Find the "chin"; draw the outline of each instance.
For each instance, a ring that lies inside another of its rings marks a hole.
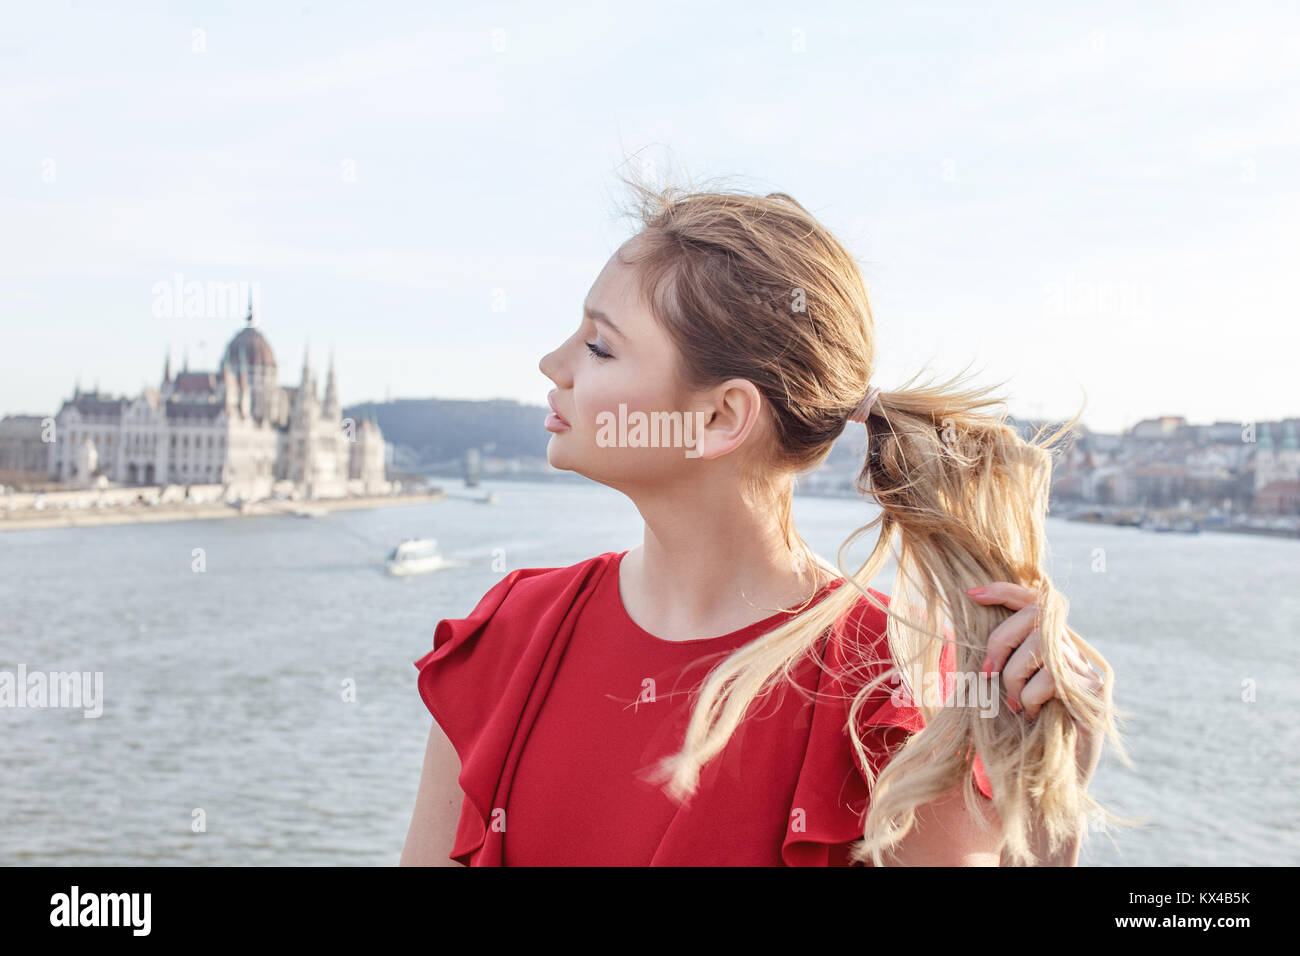
[[[553,441],[547,448],[547,459],[552,468],[574,474],[602,484],[611,484],[601,474],[600,469],[590,467],[591,462],[585,467],[571,456],[557,450]]]
[[[566,460],[567,456],[555,449],[555,439],[561,436],[556,435],[552,435],[551,439],[548,443],[546,453],[547,460],[551,467],[561,470],[572,470]]]

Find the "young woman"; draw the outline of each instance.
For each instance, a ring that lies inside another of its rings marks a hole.
[[[1064,623],[1065,605],[1042,569],[1051,443],[1033,444],[979,409],[996,403],[984,390],[931,385],[881,391],[874,384],[874,323],[859,270],[845,248],[789,195],[648,188],[634,182],[642,230],[615,252],[589,291],[578,330],[539,363],[551,380],[548,461],[627,494],[646,521],[642,546],[561,568],[516,569],[488,591],[468,618],[438,622],[432,651],[417,661],[420,694],[435,718],[402,864],[449,865],[1074,865],[1087,823],[1111,816],[1086,794],[1105,737],[1127,761],[1116,729],[1110,665]],[[838,573],[804,546],[790,520],[794,476],[822,463],[849,420],[866,423],[869,444],[857,487],[883,510],[840,548]],[[842,568],[847,545],[879,524],[876,548],[857,572]],[[892,599],[868,586],[896,543],[899,567]]]

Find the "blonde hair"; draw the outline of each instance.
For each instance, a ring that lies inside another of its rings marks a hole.
[[[1091,799],[1076,764],[1077,722],[1103,734],[1130,767],[1116,724],[1113,671],[1102,655],[1065,624],[1066,602],[1046,575],[1044,526],[1054,447],[1079,417],[1042,442],[1043,430],[1027,443],[1004,418],[981,410],[1001,403],[988,388],[958,388],[962,375],[949,382],[881,391],[867,421],[868,447],[856,489],[880,503],[881,515],[849,536],[836,557],[845,586],[726,657],[702,682],[680,752],[661,761],[653,774],[678,801],[695,792],[703,765],[721,752],[754,702],[782,682],[809,656],[825,667],[818,646],[863,597],[886,613],[890,668],[879,671],[850,633],[848,659],[864,661],[861,672],[877,674],[854,693],[849,712],[850,739],[871,795],[862,840],[854,844],[853,861],[882,865],[884,856],[913,828],[916,809],[962,783],[966,806],[984,828],[971,777],[976,752],[990,780],[1003,833],[1003,856],[1018,866],[1034,864],[1029,834],[1042,828],[1052,850],[1079,833],[1085,819],[1130,824]],[[794,532],[789,512],[793,475],[821,465],[872,381],[875,330],[864,282],[853,257],[809,212],[784,192],[759,196],[731,189],[653,188],[621,175],[634,192],[633,214],[642,228],[619,253],[636,269],[640,295],[678,349],[678,383],[699,390],[736,376],[755,383],[772,426],[759,466],[744,472],[749,491],[773,496],[790,549],[810,554]],[[946,706],[912,690],[940,679],[943,622],[951,621],[956,678],[978,673],[990,634],[1012,611],[974,603],[964,589],[997,580],[1016,582],[1036,590],[1043,665],[1055,680],[1056,693],[1031,724],[1007,708],[1003,692],[994,718],[983,720],[973,707]],[[862,709],[877,687],[900,679],[926,723],[897,750],[877,778],[868,759]],[[1105,675],[1102,697],[1092,694],[1064,656],[1067,639]],[[898,573],[888,608],[866,589],[896,547]],[[856,539],[879,524],[879,540],[857,572],[844,569],[844,553]]]

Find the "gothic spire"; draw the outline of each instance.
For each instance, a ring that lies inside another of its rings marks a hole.
[[[333,350],[331,349],[325,399],[325,404],[328,409],[337,409],[338,403],[338,396],[336,382]]]

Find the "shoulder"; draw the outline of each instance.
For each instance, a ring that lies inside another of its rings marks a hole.
[[[540,567],[516,569],[508,573],[486,591],[469,614],[462,618],[447,618],[439,621],[434,636],[434,650],[456,638],[463,639],[477,632],[490,622],[510,625],[513,621],[535,623],[551,609],[562,609],[570,606],[597,582],[617,555],[611,551],[565,567]]]
[[[846,668],[851,671],[880,664],[888,659],[887,618],[884,608],[888,608],[889,596],[869,586],[864,594],[859,593],[845,612],[837,618],[827,645],[826,663],[835,669]],[[854,585],[844,582],[837,586],[857,591]]]
[[[899,728],[908,733],[919,731],[924,725],[922,714],[912,701],[902,674],[897,668],[889,643],[887,625],[890,596],[869,586],[836,621],[823,656],[824,677],[832,690],[847,701],[865,693],[858,719],[862,727]],[[852,583],[839,586],[853,588]]]
[[[521,667],[524,671],[539,666],[572,607],[581,604],[615,554],[603,554],[566,567],[514,569],[491,586],[467,615],[440,619],[434,628],[433,647],[412,663],[420,671],[419,688],[434,716],[440,716],[439,699],[461,698],[468,692],[476,703],[457,705],[457,713],[480,708],[479,697],[497,698]],[[439,718],[445,729],[450,725]]]
[[[876,638],[883,634],[887,618],[884,609],[888,607],[890,599],[889,595],[867,586],[865,594],[859,593],[847,612],[843,615],[838,623],[837,631],[843,631],[846,635]],[[856,590],[855,586],[846,581],[839,586]]]
[[[605,553],[565,567],[523,568],[510,571],[490,586],[465,617],[440,619],[435,629],[433,648],[413,663],[419,671],[417,685],[420,696],[456,752],[461,765],[458,781],[466,797],[451,857],[465,863],[490,839],[497,861],[500,857],[499,837],[489,836],[488,821],[494,817],[494,794],[531,701],[545,693],[554,672],[553,645],[575,606],[581,605],[617,554]]]

